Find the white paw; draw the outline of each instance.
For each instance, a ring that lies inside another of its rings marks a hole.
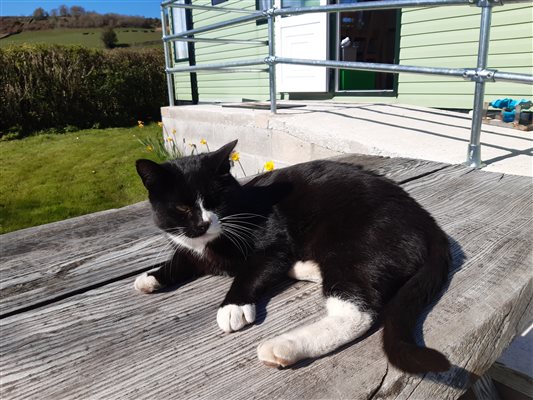
[[[156,290],[162,287],[153,275],[148,276],[146,272],[135,279],[134,288],[138,291],[144,293],[151,293]]]
[[[220,329],[227,333],[239,330],[245,326],[254,322],[255,321],[256,313],[255,304],[249,304],[241,305],[229,304],[219,308],[217,314],[217,322]]]
[[[268,366],[275,367],[284,367],[292,365],[304,357],[302,357],[298,344],[295,340],[289,338],[282,335],[273,339],[268,340],[259,345],[257,349],[258,359]]]

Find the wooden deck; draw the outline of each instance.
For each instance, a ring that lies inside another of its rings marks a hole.
[[[437,303],[420,322],[423,326],[418,333],[420,341],[445,353],[455,366],[447,373],[409,376],[389,366],[381,348],[381,331],[377,329],[362,339],[330,355],[283,370],[266,368],[256,359],[256,347],[259,342],[312,319],[322,310],[319,285],[305,282],[288,283],[273,290],[274,297],[258,306],[258,322],[244,331],[228,335],[220,331],[215,320],[217,308],[230,284],[230,278],[208,276],[175,290],[151,295],[141,295],[133,290],[134,277],[169,256],[165,240],[152,224],[146,202],[121,209],[103,212],[8,234],[1,236],[0,278],[1,312],[0,366],[2,399],[141,399],[247,399],[431,399],[457,398],[492,365],[514,336],[533,319],[531,267],[533,186],[530,178],[477,171],[463,167],[416,160],[383,158],[368,156],[351,156],[349,160],[380,172],[399,182],[434,215],[450,237],[454,261],[448,289]]]

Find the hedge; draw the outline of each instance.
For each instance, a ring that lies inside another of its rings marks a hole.
[[[166,104],[167,91],[164,73],[164,55],[161,49],[144,49],[140,50],[120,49],[109,51],[76,46],[38,45],[26,45],[0,49],[0,136],[7,133],[14,133],[19,136],[52,128],[58,130],[71,126],[78,128],[125,126],[133,124],[138,120],[160,120],[160,107]]]

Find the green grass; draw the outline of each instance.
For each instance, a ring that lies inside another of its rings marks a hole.
[[[148,137],[159,138],[162,130],[155,123],[142,128],[116,128],[101,130],[84,130],[72,133],[34,136],[19,140],[0,142],[0,179],[2,190],[0,190],[0,234],[12,231],[102,210],[124,206],[146,199],[146,192],[136,172],[134,164],[137,158],[148,158],[158,161],[155,155],[149,152],[139,143],[138,139]]]
[[[82,45],[93,48],[104,48],[101,38],[102,28],[81,28],[79,29],[59,29],[36,31],[26,31],[0,39],[0,47],[6,47],[10,45],[20,45],[26,43],[39,43],[69,45]],[[162,47],[161,32],[157,31],[152,32],[150,29],[134,28],[118,28],[114,30],[117,34],[119,46]]]

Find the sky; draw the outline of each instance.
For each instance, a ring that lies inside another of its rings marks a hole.
[[[102,14],[107,13],[114,13],[126,15],[135,15],[149,17],[160,18],[160,6],[161,0],[114,0],[110,1],[104,0],[79,0],[75,1],[65,0],[61,1],[49,0],[34,1],[26,0],[0,0],[0,16],[30,16],[36,8],[41,7],[47,12],[64,4],[69,7],[74,5],[83,7],[87,11],[95,11]]]

